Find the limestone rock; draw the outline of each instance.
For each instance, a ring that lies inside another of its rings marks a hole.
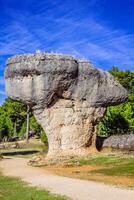
[[[109,147],[114,149],[118,149],[129,150],[134,151],[134,134],[126,134],[122,135],[113,135],[105,139],[103,144],[103,148],[109,148]]]
[[[95,68],[93,64],[88,61],[79,60],[67,55],[57,54],[39,53],[37,54],[19,55],[8,59],[5,73],[6,83],[6,89],[7,95],[13,99],[18,100],[30,105],[32,108],[36,118],[44,129],[48,137],[49,147],[49,155],[55,155],[62,154],[66,155],[71,154],[84,154],[88,151],[90,147],[94,145],[96,132],[95,127],[99,120],[103,115],[107,106],[118,104],[125,101],[127,97],[127,92],[119,83],[115,81],[113,76],[102,70]]]

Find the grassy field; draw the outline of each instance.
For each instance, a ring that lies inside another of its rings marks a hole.
[[[28,185],[17,178],[8,177],[4,176],[0,173],[0,200],[67,200],[67,198],[62,196],[51,194],[47,191],[43,189],[39,189],[35,187],[28,186]],[[0,151],[1,155],[6,153],[7,155],[20,157],[31,158],[35,155],[40,154],[41,154],[45,155],[47,152],[47,145],[45,145],[38,140],[33,139],[28,142],[30,143],[25,143],[25,141],[20,141],[18,142],[19,146],[19,148],[11,148],[12,145],[15,145],[16,142],[5,143],[3,144],[7,147],[5,149],[1,149]],[[32,153],[36,151],[38,152],[36,153]]]
[[[45,166],[45,168],[55,174],[65,176],[83,179],[90,180],[99,181],[116,185],[118,185],[130,187],[134,187],[134,155],[125,155],[122,153],[108,154],[107,152],[107,155],[103,153],[104,154],[96,155],[92,155],[91,157],[84,159],[72,159],[68,161],[62,165],[56,166]],[[30,151],[35,150],[39,151],[39,156],[41,153],[44,157],[47,152],[47,145],[45,145],[41,143],[37,140],[30,140],[29,144],[24,143],[20,143],[21,148],[17,149],[6,149],[1,151],[4,152],[9,152],[11,153],[18,152],[18,154],[12,154],[19,157],[31,158],[35,155],[37,155],[38,154],[31,154]],[[30,153],[25,154],[28,150],[29,152]]]
[[[45,155],[47,152],[47,148],[48,150],[47,144],[43,144],[40,140],[36,139],[30,139],[28,143],[24,142],[26,141],[11,142],[3,143],[4,144],[6,148],[5,149],[1,149],[0,152],[1,155],[14,156],[30,158],[39,153]],[[18,148],[12,148],[12,146],[16,144],[16,143],[18,144]]]
[[[11,150],[12,145],[18,144],[18,149],[29,149],[40,150],[45,149],[43,148],[47,146],[43,144],[40,140],[41,139],[30,139],[28,143],[25,142],[25,140],[23,140],[15,142],[6,142],[2,144],[5,145],[6,148],[5,149],[5,150],[9,150],[7,149]],[[2,150],[3,152],[4,150],[4,149]]]
[[[102,166],[102,168],[100,169],[92,170],[91,172],[92,174],[95,173],[106,175],[119,176],[117,175],[133,177],[134,179],[134,157],[117,157],[100,156],[102,157],[97,157],[84,160],[73,160],[69,162],[75,163],[79,163],[79,165],[91,165]]]
[[[35,187],[28,186],[27,184],[16,178],[7,177],[3,176],[0,173],[0,200],[67,200],[67,198],[60,196],[51,194],[47,191],[42,189],[38,189]]]
[[[102,156],[96,156],[86,159],[73,159],[69,161],[63,166],[51,166],[45,167],[50,171],[59,175],[65,176],[72,177],[89,180],[99,181],[116,185],[118,185],[130,187],[134,187],[134,157],[132,156],[108,156],[104,155]]]

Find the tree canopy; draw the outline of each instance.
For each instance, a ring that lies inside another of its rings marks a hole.
[[[1,139],[6,136],[8,137],[15,136],[23,137],[26,132],[26,122],[27,110],[27,106],[20,102],[15,101],[9,98],[7,98],[2,106],[0,106],[0,139]],[[37,122],[31,111],[30,114],[30,130],[35,132],[36,134],[40,134],[43,130],[39,124]]]
[[[115,106],[108,107],[107,110],[107,111],[104,117],[99,124],[97,128],[98,135],[102,135],[121,134],[134,133],[134,72],[130,72],[129,70],[121,71],[117,68],[119,67],[111,67],[113,68],[109,71],[122,86],[127,89],[128,93],[128,101],[119,105]]]

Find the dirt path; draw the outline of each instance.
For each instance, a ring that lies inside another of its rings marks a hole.
[[[27,159],[21,158],[12,158],[8,159],[5,159],[1,161],[0,162],[0,167],[1,167],[4,174],[4,175],[20,177],[22,180],[34,186],[42,187],[47,189],[48,190],[53,193],[65,195],[69,197],[74,200],[133,200],[134,198],[134,191],[118,188],[100,183],[95,182],[91,181],[87,181],[71,178],[64,177],[53,175],[50,174],[50,173],[43,169],[32,167],[27,165]]]

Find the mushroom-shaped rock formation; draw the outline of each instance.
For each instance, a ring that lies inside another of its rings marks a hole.
[[[96,68],[88,61],[79,60],[67,55],[43,53],[36,53],[38,54],[18,55],[8,59],[5,73],[6,83],[6,91],[8,96],[15,100],[22,101],[22,102],[31,106],[37,120],[41,125],[47,134],[49,146],[48,155],[58,156],[59,155],[80,155],[84,154],[90,150],[92,146],[95,146],[96,126],[100,118],[102,118],[107,106],[118,104],[125,101],[127,97],[127,92],[119,83],[115,81],[112,75],[102,70]]]

